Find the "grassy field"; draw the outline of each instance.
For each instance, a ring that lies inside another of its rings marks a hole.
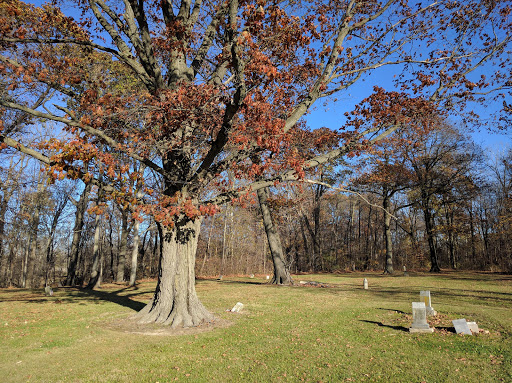
[[[53,297],[45,297],[42,290],[0,289],[0,381],[7,382],[291,382],[512,382],[512,275],[470,273],[412,274],[408,277],[354,273],[349,274],[296,276],[295,280],[317,281],[328,284],[327,288],[269,286],[263,278],[226,278],[222,281],[199,280],[196,287],[203,303],[220,318],[222,326],[206,331],[193,330],[180,335],[172,335],[156,326],[145,332],[123,325],[126,318],[142,307],[151,296],[155,282],[146,282],[130,289],[117,285],[109,285],[96,292],[65,288],[57,289]],[[411,323],[411,302],[419,300],[419,290],[430,290],[438,316],[428,321],[437,328],[434,334],[411,334],[407,330]],[[462,318],[476,322],[484,332],[474,336],[460,336],[453,332],[451,320]],[[239,301],[245,304],[242,313],[225,312]],[[369,290],[361,289],[364,277],[369,280]]]

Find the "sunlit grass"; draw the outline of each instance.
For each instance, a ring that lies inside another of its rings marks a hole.
[[[272,382],[276,381],[341,382],[487,382],[512,381],[512,276],[489,274],[454,273],[438,275],[412,274],[408,277],[355,274],[295,275],[294,280],[320,281],[330,288],[269,286],[263,278],[226,278],[222,281],[198,280],[197,290],[204,304],[220,318],[233,324],[206,332],[175,336],[144,335],[127,332],[111,324],[137,311],[151,295],[154,283],[143,283],[132,289],[111,285],[93,293],[72,289],[57,289],[53,297],[45,297],[42,290],[0,290],[0,374],[2,382],[165,382],[177,381],[204,382]],[[406,331],[411,323],[411,302],[419,299],[419,290],[431,290],[433,307],[440,313],[430,321],[439,330],[432,334],[411,334]],[[475,336],[458,336],[451,331],[451,320],[461,318],[475,321],[488,333]],[[245,304],[240,314],[225,312],[239,301]],[[364,277],[369,281],[369,290],[362,289]]]

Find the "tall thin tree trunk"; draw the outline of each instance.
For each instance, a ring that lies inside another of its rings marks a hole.
[[[41,199],[45,188],[45,180],[41,177],[38,182],[37,191],[33,194],[32,205],[31,203],[32,208],[29,227],[30,229],[29,239],[24,261],[22,278],[22,282],[21,284],[23,288],[28,288],[32,287],[33,278],[36,260],[37,250],[37,243],[38,231],[40,220]]]
[[[423,207],[425,223],[426,230],[430,256],[431,264],[430,272],[440,272],[439,261],[438,263],[437,252],[433,230],[433,218],[427,203]]]
[[[134,231],[133,246],[131,258],[131,266],[129,286],[135,286],[136,281],[137,267],[137,261],[139,250],[139,232],[140,222],[136,219],[135,218],[134,227]]]
[[[119,247],[119,253],[117,267],[116,280],[117,284],[125,281],[125,269],[127,249],[127,243],[129,231],[128,210],[121,208],[122,222],[121,235]]]
[[[281,242],[279,233],[275,227],[272,218],[270,210],[267,203],[268,195],[268,188],[263,189],[258,189],[257,193],[261,211],[262,213],[264,226],[274,266],[274,274],[271,284],[294,284],[287,266],[285,262],[285,258]]]
[[[82,231],[84,224],[85,214],[89,200],[89,194],[93,185],[89,183],[85,185],[85,187],[76,205],[75,222],[73,230],[73,236],[70,254],[70,257],[65,285],[70,286],[75,285],[77,281],[77,269],[79,257]]]
[[[201,276],[206,262],[207,260],[210,256],[211,240],[212,234],[215,224],[215,216],[216,218],[215,214],[211,219],[210,229],[209,231],[207,245],[206,251],[203,260],[199,273]]]
[[[384,192],[383,204],[384,212],[384,230],[385,246],[386,254],[385,263],[384,274],[394,274],[393,263],[393,251],[392,246],[391,223],[391,215],[389,211],[390,207],[390,198],[388,194]]]
[[[90,279],[88,283],[87,288],[91,289],[100,287],[101,282],[100,277],[100,269],[101,257],[100,250],[101,228],[101,215],[96,213],[95,220],[95,227],[93,249],[93,260],[91,268],[91,274]]]

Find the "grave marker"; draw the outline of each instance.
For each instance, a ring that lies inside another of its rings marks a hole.
[[[49,286],[45,286],[45,290],[44,288],[45,294],[47,296],[53,296],[53,291],[51,287]]]
[[[237,302],[235,306],[229,311],[234,312],[240,312],[242,309],[244,305],[241,302]]]
[[[479,328],[476,322],[467,322],[468,326],[473,334],[477,333],[478,334],[479,332]]]
[[[363,287],[366,291],[368,288],[368,282],[366,278],[364,278],[363,283]]]
[[[434,332],[434,329],[429,327],[429,325],[426,319],[426,307],[424,302],[412,302],[412,306],[413,322],[409,330],[410,332],[429,333]]]
[[[457,320],[452,320],[455,330],[457,334],[472,335],[472,334],[471,330],[466,321],[466,319],[459,319]]]
[[[427,316],[433,316],[437,315],[437,313],[433,308],[431,302],[431,296],[430,291],[420,291],[420,301],[424,302],[425,303]]]

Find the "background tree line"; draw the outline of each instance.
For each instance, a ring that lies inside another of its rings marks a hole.
[[[405,267],[409,270],[465,269],[512,272],[512,241],[509,236],[512,217],[511,191],[512,185],[512,150],[486,154],[452,125],[441,123],[413,132],[398,132],[347,162],[322,167],[305,177],[304,181],[281,188],[269,190],[267,201],[281,240],[285,262],[292,273],[372,270],[392,273]],[[128,282],[157,277],[161,238],[156,223],[146,216],[136,220],[130,208],[102,198],[100,189],[79,181],[67,180],[50,183],[35,161],[13,152],[3,152],[0,169],[0,286],[37,287],[46,284],[97,285],[103,282]],[[219,213],[206,219],[200,236],[196,269],[198,276],[214,276],[230,274],[272,274],[272,262],[259,206],[255,195],[252,202],[225,205]]]

